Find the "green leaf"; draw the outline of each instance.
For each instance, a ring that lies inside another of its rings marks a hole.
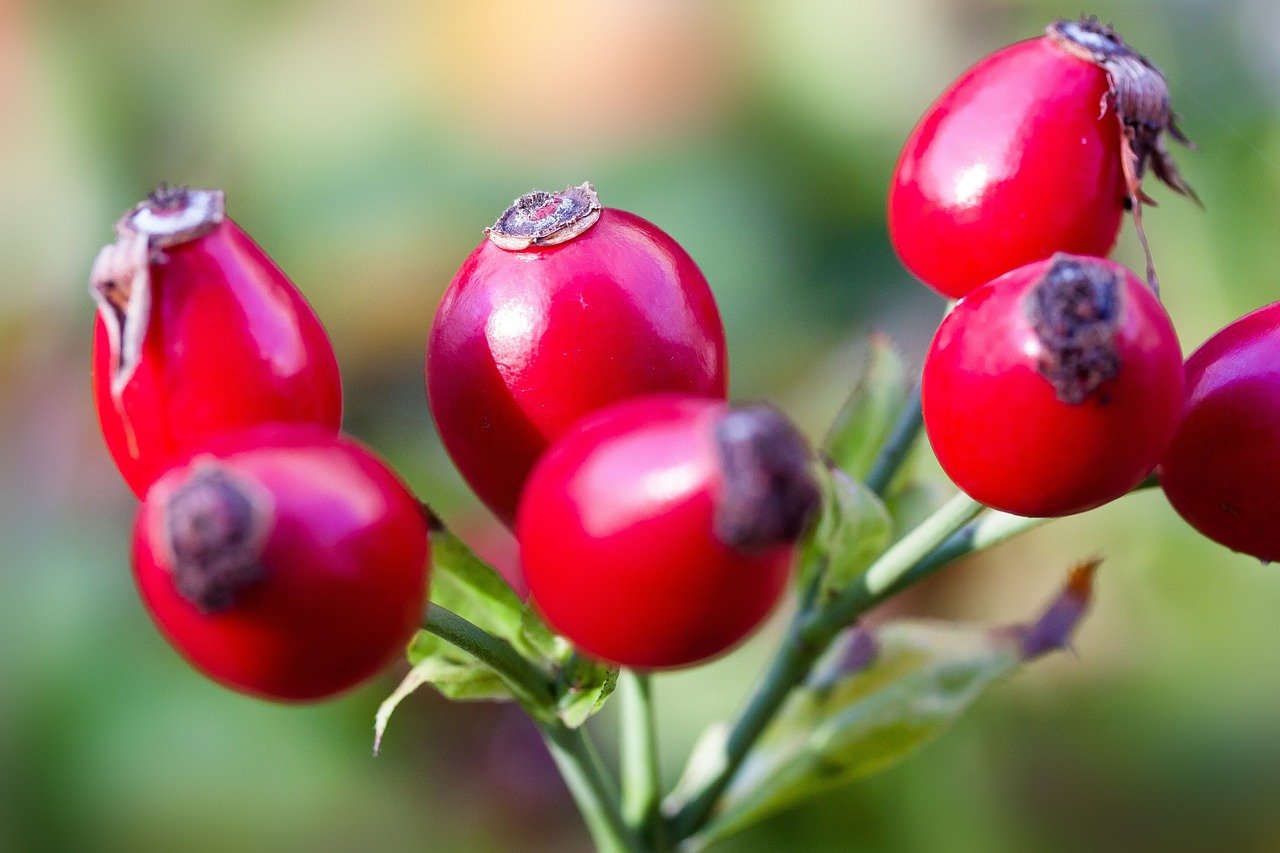
[[[387,725],[393,712],[401,701],[425,683],[432,685],[445,697],[455,700],[510,700],[512,693],[497,673],[468,653],[425,631],[418,631],[407,654],[414,666],[397,687],[380,706],[375,716],[375,735],[374,752],[378,752]]]
[[[600,710],[616,686],[618,669],[572,653],[563,667],[561,673],[561,695],[556,712],[567,727],[576,728]]]
[[[514,644],[518,639],[525,621],[524,604],[498,572],[482,560],[459,538],[450,531],[432,534],[431,543],[434,567],[431,578],[430,600],[456,613],[481,628]]]
[[[537,612],[532,603],[527,603],[522,607],[520,627],[512,645],[525,656],[558,664],[563,663],[572,652],[572,646],[568,641],[552,632]]]
[[[616,684],[617,670],[576,655],[570,643],[550,630],[532,605],[521,601],[504,579],[455,535],[447,531],[432,535],[434,570],[431,583],[431,600],[508,643],[521,655],[558,672],[557,703],[553,711],[567,726],[578,727],[601,708]],[[422,673],[411,673],[406,682],[416,678],[416,684],[430,683],[452,699],[511,698],[511,691],[504,687],[501,678],[475,659],[429,633],[420,630],[407,655],[416,668],[425,667]]]
[[[823,494],[822,513],[802,547],[798,580],[801,589],[809,589],[817,574],[821,572],[820,596],[825,598],[836,594],[860,576],[870,564],[886,550],[892,539],[893,523],[882,501],[860,482],[852,479],[843,470],[824,468],[818,478]]]
[[[1037,620],[1029,624],[993,630],[971,626],[915,620],[888,623],[873,630],[855,629],[846,633],[807,682],[793,696],[740,769],[722,799],[717,814],[698,839],[699,844],[722,837],[816,792],[885,770],[946,730],[993,682],[1014,672],[1023,662],[1066,645],[1088,606],[1095,561],[1077,567],[1064,589]]]
[[[866,366],[846,403],[837,416],[823,444],[824,454],[856,481],[864,480],[908,398],[911,378],[890,339],[882,334],[873,334],[868,341],[868,356]]]

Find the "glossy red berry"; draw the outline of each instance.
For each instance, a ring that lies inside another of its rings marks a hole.
[[[259,247],[224,213],[222,191],[163,187],[124,216],[117,225],[118,239],[103,249],[93,267],[91,291],[98,304],[93,357],[94,400],[107,447],[128,484],[140,497],[172,461],[217,435],[268,422],[305,422],[321,425],[336,433],[341,421],[341,385],[335,354],[322,326],[296,287]]]
[[[1108,260],[1062,255],[1017,269],[972,292],[942,321],[925,360],[922,391],[925,428],[939,463],[956,485],[981,503],[1018,515],[1038,517],[1067,515],[1102,505],[1127,492],[1151,472],[1173,437],[1183,403],[1183,376],[1177,335],[1164,309],[1148,287],[1125,268]]]
[[[155,481],[141,507],[134,530],[134,572],[143,600],[163,634],[191,664],[215,680],[238,691],[283,701],[315,700],[341,692],[372,676],[401,653],[419,625],[424,602],[428,565],[427,527],[417,500],[383,463],[359,445],[314,426],[276,424],[221,436]]]
[[[1160,480],[1169,501],[1190,524],[1207,537],[1230,548],[1270,562],[1280,560],[1280,396],[1280,303],[1275,303],[1239,319],[1214,335],[1188,359],[1186,366],[1187,399],[1183,419],[1160,469]]]
[[[1140,182],[1147,165],[1176,191],[1191,194],[1164,147],[1163,132],[1185,142],[1170,113],[1168,85],[1161,73],[1109,28],[1090,19],[1052,23],[1046,35],[1001,49],[968,70],[929,108],[906,142],[892,178],[888,203],[888,224],[891,240],[906,268],[944,296],[959,297],[999,275],[1060,251],[1105,257],[1112,249],[1127,201],[1138,218],[1145,197]]]
[[[795,542],[819,500],[804,440],[780,414],[768,407],[729,408],[724,402],[678,395],[659,395],[623,402],[587,418],[557,442],[536,467],[522,497],[517,529],[524,569],[533,598],[552,626],[586,653],[622,665],[647,669],[691,665],[726,651],[761,624],[786,590]]]
[[[647,393],[680,392],[723,398],[726,393],[725,341],[717,307],[703,274],[677,242],[654,225],[625,211],[602,207],[589,184],[556,193],[536,191],[518,199],[487,232],[488,238],[466,259],[445,294],[434,321],[427,354],[427,386],[431,407],[446,449],[473,490],[504,523],[511,525],[525,478],[549,444],[584,416],[611,403]]]

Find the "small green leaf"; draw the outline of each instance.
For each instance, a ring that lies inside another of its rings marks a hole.
[[[900,356],[887,336],[873,333],[868,342],[868,357],[865,369],[847,401],[837,416],[823,444],[824,454],[856,481],[864,480],[908,398],[911,379]]]
[[[818,479],[823,493],[822,513],[802,547],[798,580],[801,589],[809,589],[817,573],[822,572],[820,594],[824,597],[836,594],[861,575],[870,564],[886,550],[891,541],[893,526],[889,513],[879,498],[861,483],[852,479],[843,470],[824,468]]]
[[[543,660],[547,662],[559,664],[564,662],[572,652],[572,647],[568,641],[552,632],[543,620],[532,603],[526,603],[522,608],[520,629],[513,643],[514,647],[527,657]]]
[[[481,628],[515,644],[525,621],[524,604],[498,572],[478,557],[463,541],[449,530],[432,534],[431,543],[434,566],[431,579],[430,597],[432,601],[456,613]]]
[[[532,605],[521,601],[504,579],[455,535],[447,531],[432,535],[434,566],[431,584],[431,601],[451,611],[498,638],[507,642],[522,656],[559,673],[556,707],[543,709],[549,714],[553,712],[567,725],[575,728],[600,709],[616,684],[617,670],[577,656],[568,641],[552,632]],[[424,669],[405,680],[433,684],[447,697],[457,699],[512,697],[501,678],[475,659],[426,631],[419,632],[408,650],[409,662]],[[395,703],[388,700],[388,716]]]
[[[392,714],[400,702],[423,684],[431,684],[445,697],[455,700],[507,700],[512,698],[512,693],[496,672],[466,652],[425,631],[419,631],[411,644],[408,655],[414,666],[397,687],[380,706],[375,716],[375,735],[374,752],[378,753],[383,735]]]
[[[1025,661],[1066,645],[1088,606],[1096,560],[1079,565],[1063,590],[1033,623],[994,630],[946,623],[908,620],[886,624],[871,631],[855,629],[845,634],[804,686],[796,692],[737,773],[714,818],[692,847],[723,837],[775,811],[822,790],[874,774],[888,768],[946,730],[995,681],[1015,671]]]
[[[605,702],[616,686],[619,669],[573,654],[568,659],[561,672],[561,695],[556,712],[565,725],[571,728],[578,728],[602,708]]]

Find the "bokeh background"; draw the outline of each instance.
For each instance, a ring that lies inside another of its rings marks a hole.
[[[867,332],[884,328],[918,364],[943,304],[904,274],[887,244],[882,203],[897,149],[920,113],[954,75],[987,52],[1081,11],[1076,3],[981,0],[543,0],[537,3],[302,0],[0,0],[0,849],[27,851],[448,851],[585,849],[587,839],[544,750],[518,715],[501,705],[451,706],[424,690],[401,706],[379,757],[371,756],[371,715],[399,673],[332,704],[282,708],[226,693],[190,672],[153,630],[132,589],[126,545],[134,504],[102,449],[90,404],[88,267],[116,217],[160,180],[225,187],[231,214],[292,274],[330,330],[344,370],[349,430],[384,453],[448,519],[495,555],[509,548],[470,498],[438,445],[421,388],[421,357],[433,310],[455,268],[503,206],[525,190],[594,180],[607,204],[639,212],[674,234],[700,262],[719,298],[728,329],[735,396],[775,398],[817,436],[850,387]],[[1029,615],[1079,557],[1106,555],[1096,606],[1073,653],[1043,661],[993,692],[949,734],[885,775],[835,792],[732,840],[723,850],[1280,850],[1280,574],[1193,536],[1155,492],[1050,527],[955,568],[898,606],[912,613],[997,623]],[[1159,190],[1147,221],[1170,309],[1188,353],[1218,327],[1280,294],[1280,7],[1272,0],[1096,0],[1091,8],[1154,58],[1170,76],[1183,126],[1201,146],[1179,157],[1206,210]],[[716,665],[656,681],[669,782],[701,726],[734,711],[776,639],[776,626]],[[1117,257],[1141,268],[1128,227]]]

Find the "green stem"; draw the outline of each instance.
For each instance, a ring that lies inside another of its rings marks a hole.
[[[424,623],[424,629],[474,656],[497,672],[510,687],[539,726],[550,750],[581,812],[596,845],[601,851],[635,851],[645,849],[635,839],[623,819],[617,795],[582,729],[570,729],[554,717],[555,687],[549,676],[534,664],[522,656],[507,642],[490,634],[452,611],[431,602]]]
[[[1017,516],[993,510],[989,510],[957,532],[899,577],[879,598],[887,598],[958,559],[973,553],[983,551],[1054,520],[1053,518],[1037,518]],[[1144,480],[1132,489],[1129,495],[1159,486],[1159,480],[1153,475]]]
[[[1022,533],[1040,526],[1052,520],[1048,518],[1028,518],[991,510],[955,533],[928,555],[904,573],[882,594],[888,597],[920,580],[959,558],[997,545]]]
[[[876,602],[893,583],[982,511],[984,506],[961,494],[950,500],[918,527],[885,552],[849,590],[813,613],[801,612],[791,626],[782,646],[761,683],[730,732],[726,745],[724,765],[719,773],[672,818],[676,838],[686,838],[703,825],[752,747],[792,691],[805,677],[836,635]]]
[[[555,702],[555,688],[550,676],[518,652],[506,641],[494,636],[457,614],[435,603],[429,603],[423,628],[475,657],[497,672],[521,699],[526,708],[553,707]]]
[[[635,853],[646,849],[626,824],[619,806],[617,794],[582,728],[572,729],[558,723],[541,725],[545,741],[582,814],[597,850],[607,853]]]
[[[918,563],[927,557],[950,537],[979,515],[986,507],[962,493],[957,493],[917,527],[895,543],[871,565],[859,580],[820,611],[805,629],[805,638],[813,641],[846,627],[871,603],[884,594]]]
[[[921,389],[918,382],[910,391],[907,401],[875,459],[864,481],[866,486],[879,497],[884,497],[894,477],[913,447],[923,425]]]
[[[649,848],[630,829],[623,817],[616,785],[602,765],[583,727],[569,728],[556,716],[557,686],[550,674],[522,655],[507,641],[493,635],[461,616],[435,603],[429,603],[423,621],[424,629],[472,655],[495,671],[510,688],[524,709],[536,723],[582,815],[597,849],[611,853],[639,853]],[[468,546],[449,531],[425,503],[421,507],[437,542],[452,549],[460,559],[480,561]]]
[[[661,784],[658,749],[650,675],[624,669],[619,674],[617,689],[620,705],[622,792],[623,815],[630,826],[649,838],[654,847],[660,849],[665,846],[657,833],[661,828],[660,809]]]

